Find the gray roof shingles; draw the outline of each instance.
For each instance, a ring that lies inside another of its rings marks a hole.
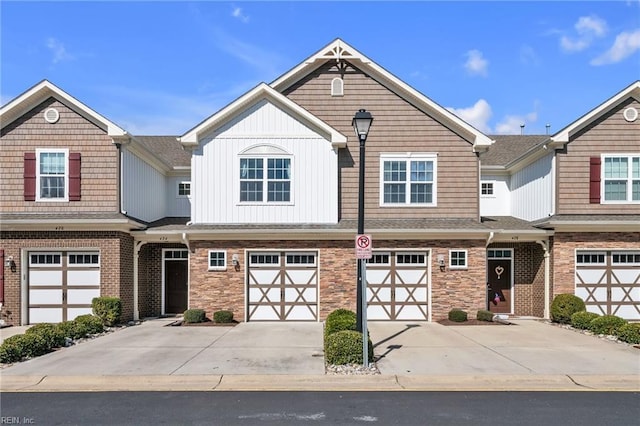
[[[490,138],[496,141],[487,151],[481,154],[480,158],[483,166],[505,166],[521,157],[524,154],[549,139],[549,135],[491,135]]]
[[[191,156],[189,152],[185,151],[176,136],[135,136],[135,139],[151,152],[155,154],[167,164],[173,167],[190,167]]]

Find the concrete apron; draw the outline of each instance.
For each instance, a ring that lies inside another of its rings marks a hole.
[[[598,390],[640,391],[640,350],[531,320],[518,321],[512,326],[445,326],[435,323],[370,323],[369,328],[382,375],[372,376],[333,376],[324,374],[321,323],[245,323],[232,327],[164,327],[170,320],[153,320],[115,333],[6,368],[1,371],[0,388],[4,391],[239,390]]]

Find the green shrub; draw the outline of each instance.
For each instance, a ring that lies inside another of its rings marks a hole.
[[[56,324],[56,327],[62,335],[66,338],[74,339],[78,339],[86,336],[86,334],[83,335],[83,330],[80,329],[75,321],[65,321],[60,323]]]
[[[76,334],[80,334],[79,338],[88,336],[86,335],[96,334],[100,333],[104,331],[104,326],[102,321],[99,317],[89,314],[79,316],[74,319],[76,330]]]
[[[119,323],[122,311],[122,307],[120,299],[115,297],[97,297],[92,299],[92,304],[93,314],[100,318],[105,326],[112,326]]]
[[[640,323],[628,323],[621,326],[618,330],[618,338],[622,341],[631,344],[640,344]]]
[[[213,316],[214,322],[219,323],[232,323],[233,321],[233,312],[226,310],[222,310],[220,311],[214,312]]]
[[[492,322],[494,314],[491,312],[487,310],[478,310],[476,316],[477,320],[482,321]]]
[[[596,313],[585,311],[580,311],[575,313],[571,316],[571,320],[570,322],[573,327],[577,329],[585,330],[589,329],[590,324],[592,320],[600,316]]]
[[[459,309],[453,309],[449,311],[448,315],[448,319],[455,322],[463,322],[467,321],[467,312],[464,311]]]
[[[350,364],[363,364],[363,346],[362,333],[352,330],[341,330],[326,336],[325,341],[325,361],[329,364],[341,365]],[[369,362],[373,362],[373,345],[370,339],[368,341],[368,354]]]
[[[14,335],[4,340],[0,347],[0,362],[5,363],[12,363],[21,361],[24,357],[24,340],[23,335]]]
[[[355,312],[345,309],[338,309],[329,314],[325,322],[324,334],[325,338],[330,335],[337,332],[347,330],[355,331],[357,327],[357,318]]]
[[[201,309],[189,309],[184,312],[183,317],[183,321],[186,323],[199,323],[204,322],[206,318],[205,311]]]
[[[57,326],[53,324],[47,323],[41,323],[35,325],[31,327],[26,330],[25,334],[38,334],[46,341],[49,348],[56,348],[61,347],[65,345],[65,337],[61,330]]]
[[[594,319],[590,322],[589,326],[589,330],[596,334],[617,335],[618,331],[621,327],[627,323],[627,321],[621,318],[614,315],[605,315]]]
[[[558,294],[553,300],[551,306],[551,316],[553,321],[563,324],[569,324],[571,321],[571,317],[575,312],[586,311],[586,307],[584,301],[580,298],[572,294]]]

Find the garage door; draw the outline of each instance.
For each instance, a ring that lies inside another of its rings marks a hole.
[[[576,255],[575,282],[575,294],[584,300],[588,311],[597,313],[601,315],[608,314],[616,315],[629,320],[640,320],[640,251],[577,251]]]
[[[423,252],[374,252],[372,258],[367,261],[366,279],[367,285],[367,320],[428,320],[428,266],[429,252]]]
[[[318,316],[318,252],[286,252],[254,252],[248,253],[248,321],[316,321]]]
[[[73,319],[80,315],[92,313],[91,303],[92,299],[100,296],[100,257],[98,252],[62,252],[29,252],[28,293],[28,320],[30,324],[46,322],[55,323]]]

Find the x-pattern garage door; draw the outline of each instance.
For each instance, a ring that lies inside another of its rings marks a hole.
[[[584,300],[588,311],[597,313],[601,315],[608,314],[616,315],[629,320],[640,320],[640,251],[577,251],[576,256],[575,288],[576,295]]]
[[[318,312],[318,275],[317,252],[265,252],[263,253],[248,253],[249,266],[248,279],[248,321],[282,321],[286,320],[307,321],[316,321]]]
[[[427,264],[429,256],[428,252],[376,252],[371,259],[367,261],[366,279],[367,283],[367,320],[428,320],[428,273]]]

